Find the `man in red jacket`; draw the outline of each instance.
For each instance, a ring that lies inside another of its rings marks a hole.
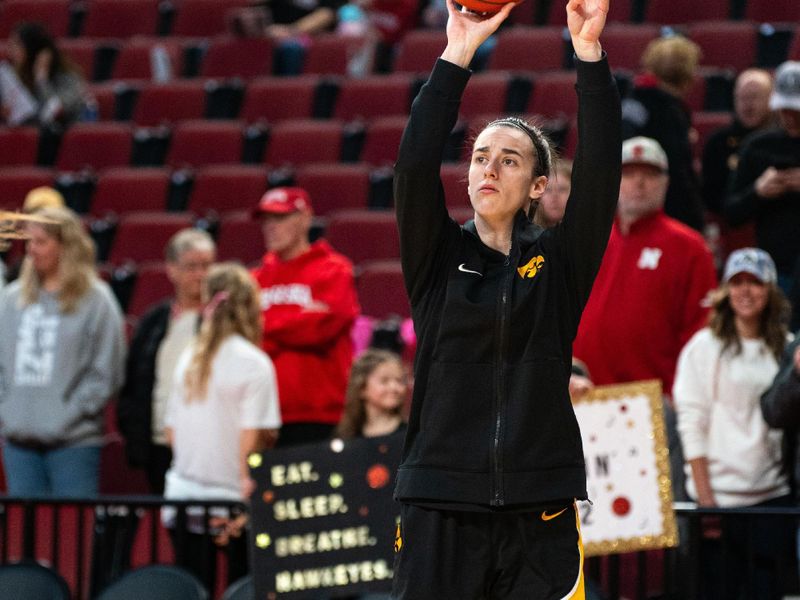
[[[336,252],[323,239],[310,244],[309,235],[313,214],[309,194],[301,188],[285,187],[269,190],[252,212],[261,221],[267,251],[261,265],[252,272],[261,287],[261,302],[264,318],[263,348],[271,357],[276,369],[283,426],[280,433],[279,447],[327,439],[341,415],[353,351],[350,334],[352,325],[360,311],[354,283],[352,264],[347,258]]]

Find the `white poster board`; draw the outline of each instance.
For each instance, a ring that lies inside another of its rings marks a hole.
[[[587,488],[590,501],[580,503],[582,536],[587,556],[678,546],[678,537],[672,502],[668,447],[662,409],[662,394],[660,381],[644,381],[621,385],[599,386],[573,404],[581,430],[587,473]]]

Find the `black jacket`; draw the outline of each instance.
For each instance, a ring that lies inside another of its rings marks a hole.
[[[794,353],[800,344],[800,331],[798,337],[785,349],[780,369],[771,386],[761,397],[761,405],[764,418],[770,427],[784,429],[784,464],[786,472],[790,477],[794,491],[796,496],[800,497],[798,486],[800,479],[800,457],[798,453],[800,446],[798,438],[800,431],[800,373],[795,369],[793,359]]]
[[[155,383],[156,355],[168,328],[172,301],[167,301],[156,305],[143,315],[132,338],[127,359],[125,384],[119,395],[117,407],[117,417],[119,429],[126,441],[125,452],[131,466],[142,467],[147,465],[152,444],[152,412],[153,390]]]
[[[598,63],[578,63],[579,141],[573,173],[573,186],[563,223],[547,232],[529,222],[520,210],[514,225],[511,254],[507,257],[481,243],[472,220],[462,228],[448,217],[439,172],[443,149],[457,116],[460,99],[470,72],[440,59],[414,103],[395,167],[395,194],[403,270],[418,340],[414,392],[407,436],[394,494],[402,501],[439,501],[451,504],[502,507],[586,496],[585,471],[580,434],[568,394],[572,342],[610,233],[619,189],[621,144],[619,99],[605,59]]]

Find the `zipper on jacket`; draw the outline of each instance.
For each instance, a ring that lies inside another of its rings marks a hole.
[[[503,264],[505,271],[501,291],[499,311],[500,311],[498,341],[496,349],[496,359],[495,384],[496,388],[495,419],[492,453],[492,460],[493,464],[491,506],[504,506],[503,481],[503,468],[501,443],[502,425],[502,413],[505,402],[504,369],[507,340],[508,306],[513,269],[509,269],[512,253],[510,251]]]

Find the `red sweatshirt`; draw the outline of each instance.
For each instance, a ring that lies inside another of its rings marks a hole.
[[[678,355],[684,345],[694,333],[706,324],[708,307],[704,301],[717,284],[716,273],[712,256],[703,239],[696,231],[659,212],[634,223],[626,236],[621,233],[618,223],[614,224],[601,267],[582,317],[573,349],[574,355],[585,362],[595,383],[601,385],[656,378],[662,381],[665,394],[671,392]]]
[[[263,347],[274,363],[277,375],[282,419],[284,423],[310,422],[334,424],[340,420],[352,356],[351,328],[359,311],[351,261],[337,253],[323,240],[312,243],[310,250],[298,257],[283,263],[273,252],[265,254],[262,265],[252,272],[261,287],[261,301],[264,317],[264,336]]]

